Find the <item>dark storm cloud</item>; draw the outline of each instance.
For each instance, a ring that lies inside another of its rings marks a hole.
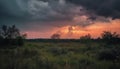
[[[20,18],[25,17],[25,11],[22,10],[17,3],[17,1],[15,0],[10,0],[12,1],[6,0],[0,0],[0,16],[1,14],[0,18],[11,18],[9,19],[14,18]]]
[[[73,20],[71,19],[75,16],[73,15],[79,14],[75,11],[73,11],[77,8],[75,6],[71,4],[68,4],[64,1],[66,0],[0,0],[0,25],[7,24],[5,25],[10,25],[14,24],[18,26],[20,29],[25,30],[28,28],[30,30],[31,30],[30,28],[34,26],[32,25],[36,26],[34,25],[41,27],[38,29],[42,30],[40,29],[47,29],[44,27],[41,26],[46,26],[47,24],[47,27],[52,25],[54,26],[65,25],[62,22],[63,21]],[[58,23],[60,20],[61,22],[62,23]],[[34,28],[36,28],[35,26]],[[51,28],[50,26],[49,28]]]
[[[73,15],[76,15],[80,12],[76,13],[75,10],[76,12],[75,8],[77,7],[71,4],[66,3],[65,0],[41,0],[43,1],[39,0],[32,0],[34,1],[30,1],[29,4],[29,12],[32,16],[32,18],[38,20],[36,19],[43,21],[60,21],[69,20],[73,20],[71,19],[75,16]]]
[[[78,1],[77,6],[76,4],[77,0],[74,1],[70,0],[70,2],[66,2],[66,0],[0,0],[0,25],[6,24],[9,25],[15,24],[16,25],[21,29],[24,30],[32,30],[30,29],[37,30],[38,28],[38,32],[40,29],[40,31],[42,30],[43,32],[43,29],[55,27],[69,25],[76,25],[75,21],[74,20],[75,17],[78,16],[85,16],[89,18],[85,20],[83,19],[85,18],[79,18],[77,19],[79,22],[77,24],[82,26],[86,26],[91,24],[93,24],[89,22],[93,21],[91,20],[106,21],[106,18],[102,17],[99,17],[93,14],[92,14],[82,7],[80,6],[78,6],[82,0]],[[80,20],[84,20],[83,21],[79,21]],[[85,5],[86,7],[88,6],[86,5]],[[91,1],[90,3],[92,3]],[[84,5],[83,3],[82,5]],[[91,21],[89,21],[90,19]]]
[[[67,25],[72,24],[67,21],[69,21],[73,20],[74,16],[79,15],[81,15],[85,12],[80,12],[80,10],[78,10],[82,7],[79,7],[70,3],[66,3],[66,1],[64,0],[0,0],[0,25],[6,24],[7,25],[13,25],[13,24],[17,25],[20,29],[25,30],[27,29],[28,30],[36,28],[36,25],[39,29],[43,29],[43,26],[49,26],[49,28],[51,28],[50,26],[57,26],[61,25],[63,26],[67,24]],[[66,23],[64,22],[68,22],[69,23]],[[33,27],[35,28],[32,28]]]
[[[20,7],[17,2],[17,0],[10,0],[12,1],[8,0],[0,0],[0,25],[7,24],[7,25],[16,24],[17,25],[18,23],[18,26],[20,22],[26,21],[29,16],[28,12],[25,10],[25,7],[21,8]],[[24,5],[23,3],[22,5]],[[24,1],[25,1],[26,0],[24,0]]]
[[[120,0],[65,0],[72,3],[73,3],[77,5],[80,5],[84,7],[89,11],[98,15],[106,17],[112,17],[113,19],[116,18],[120,18]]]
[[[66,0],[10,0],[12,1],[8,0],[0,0],[0,20],[1,22],[14,21],[22,22],[27,21],[27,24],[30,20],[30,22],[33,21],[45,22],[49,21],[47,22],[52,21],[57,21],[72,20],[72,19],[74,16],[75,15],[79,13],[73,12],[76,10],[73,8],[77,8],[75,6],[71,4],[68,4],[64,1]]]

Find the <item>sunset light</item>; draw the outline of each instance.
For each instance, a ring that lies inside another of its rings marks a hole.
[[[0,0],[0,69],[120,69],[120,0]]]

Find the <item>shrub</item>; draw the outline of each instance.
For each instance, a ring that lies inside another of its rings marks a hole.
[[[105,50],[101,50],[98,54],[98,59],[103,60],[116,60],[117,59],[117,55],[115,51],[111,49],[103,49]]]
[[[51,37],[51,39],[60,39],[61,35],[56,33],[57,34],[53,34]]]
[[[87,40],[91,39],[91,35],[89,33],[88,35],[82,36],[79,38],[82,40]]]
[[[119,43],[118,40],[119,42],[119,37],[120,35],[116,33],[117,32],[112,33],[108,31],[104,31],[101,35],[103,41],[104,41],[108,44],[112,44]]]

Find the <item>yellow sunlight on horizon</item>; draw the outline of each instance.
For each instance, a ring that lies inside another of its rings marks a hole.
[[[70,25],[62,27],[59,31],[60,31],[62,39],[63,38],[80,38],[80,37],[88,34],[92,34],[90,35],[94,38],[100,37],[101,33],[104,31],[117,32],[119,35],[120,33],[120,20],[112,20],[111,22],[107,23],[102,23],[100,22],[93,24],[83,27],[79,25],[71,26]]]

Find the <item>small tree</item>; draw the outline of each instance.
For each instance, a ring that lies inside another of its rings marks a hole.
[[[118,43],[119,37],[120,35],[115,32],[112,33],[108,31],[104,31],[101,35],[102,40],[110,44],[113,43]]]
[[[81,35],[80,40],[81,42],[86,44],[87,46],[88,51],[90,48],[91,50],[91,43],[92,39],[90,34],[86,34],[88,35],[82,36]]]
[[[51,37],[51,39],[60,39],[61,35],[59,34],[53,34]]]
[[[91,35],[90,34],[86,34],[88,35],[82,36],[79,38],[82,40],[90,40],[91,39]]]
[[[4,25],[0,28],[0,36],[5,39],[13,39],[17,37],[18,36],[20,36],[19,28],[18,30],[15,25],[11,26],[11,27]]]

